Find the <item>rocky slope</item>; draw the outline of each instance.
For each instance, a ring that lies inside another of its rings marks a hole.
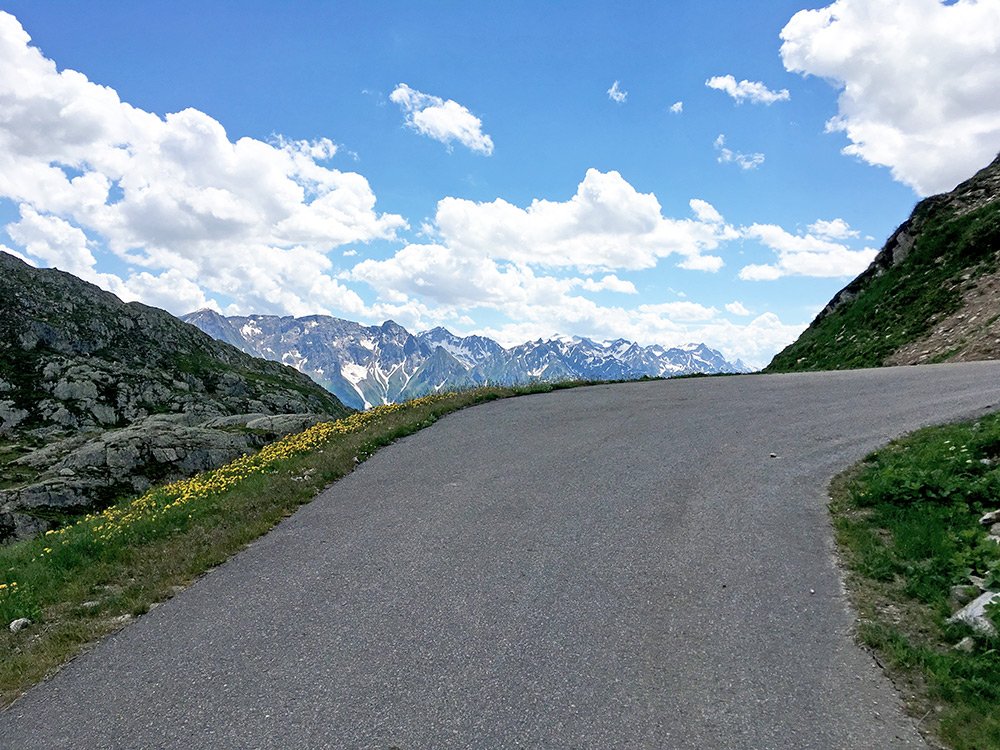
[[[1000,358],[1000,213],[1000,155],[991,164],[952,191],[920,201],[908,219],[890,237],[870,266],[831,300],[802,335],[773,359],[766,371],[833,369]]]
[[[160,310],[135,303],[127,303],[69,274],[52,269],[36,269],[0,251],[0,541],[41,531],[64,514],[105,505],[124,493],[140,492],[156,482],[168,481],[221,464],[276,437],[349,412],[335,397],[294,369],[251,357]]]
[[[623,339],[603,344],[582,338],[541,339],[507,349],[489,338],[477,336],[460,337],[441,327],[413,335],[391,320],[374,327],[326,316],[284,317],[260,315],[227,318],[207,309],[183,316],[183,320],[254,355],[283,362],[311,376],[349,406],[363,408],[378,404],[396,402],[438,391],[490,383],[509,385],[541,380],[591,379],[602,380],[671,376],[690,373],[743,372],[750,371],[742,362],[730,363],[719,353],[699,343],[670,349],[656,346],[642,347]]]

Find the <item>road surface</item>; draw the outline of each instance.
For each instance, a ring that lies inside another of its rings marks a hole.
[[[754,748],[880,749],[925,747],[894,690],[868,655],[852,642],[852,620],[834,558],[826,505],[828,479],[864,454],[912,428],[1000,408],[1000,362],[831,373],[680,380],[591,387],[507,400],[459,412],[381,451],[256,543],[171,600],[104,641],[0,714],[0,746],[7,748]]]

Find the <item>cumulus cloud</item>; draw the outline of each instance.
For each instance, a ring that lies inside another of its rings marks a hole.
[[[734,315],[747,316],[751,314],[749,310],[739,301],[733,301],[733,302],[725,304],[726,311]]]
[[[718,310],[714,307],[708,307],[697,303],[686,301],[639,305],[638,312],[642,315],[650,314],[667,317],[674,321],[685,322],[709,320],[716,317]]]
[[[12,15],[0,12],[0,196],[19,203],[21,220],[7,229],[15,242],[23,243],[27,254],[80,275],[126,298],[135,298],[137,290],[151,295],[155,278],[167,291],[172,283],[179,292],[172,305],[164,295],[154,297],[173,312],[187,312],[182,306],[202,299],[191,289],[175,283],[178,278],[195,279],[207,294],[224,294],[244,309],[261,311],[303,309],[316,278],[302,272],[323,275],[332,267],[325,254],[342,244],[392,238],[405,224],[401,217],[374,211],[375,197],[364,177],[323,165],[338,152],[330,140],[263,142],[249,137],[231,141],[220,123],[201,111],[188,109],[162,117],[122,102],[113,89],[90,82],[82,73],[67,69],[62,71],[30,43],[30,37]],[[129,280],[94,272],[95,254],[109,250],[143,271]]]
[[[599,281],[589,278],[582,280],[581,286],[584,290],[596,292],[601,291],[609,291],[617,293],[632,294],[638,293],[633,283],[629,281],[620,279],[615,274],[610,274],[605,276]]]
[[[761,315],[743,325],[720,319],[703,326],[698,331],[699,335],[729,358],[739,358],[756,369],[767,365],[775,352],[779,351],[797,338],[808,327],[808,322],[793,324],[784,324],[776,314],[769,312]]]
[[[740,152],[734,152],[725,145],[726,141],[724,134],[720,134],[714,142],[714,147],[719,154],[718,159],[718,163],[727,163],[732,162],[737,164],[744,170],[751,170],[756,168],[764,162],[765,158],[764,154],[760,153],[745,154]]]
[[[343,280],[366,283],[375,291],[378,301],[371,307],[418,329],[448,321],[467,321],[472,310],[479,319],[484,309],[509,321],[494,327],[459,326],[464,332],[488,335],[507,345],[566,331],[600,340],[622,337],[648,344],[676,345],[700,340],[753,364],[761,364],[762,353],[791,342],[802,326],[786,325],[771,315],[739,326],[720,317],[717,308],[689,300],[641,305],[633,309],[600,303],[584,295],[588,292],[638,293],[634,284],[609,271],[651,268],[667,257],[676,258],[678,267],[717,271],[723,259],[710,251],[741,236],[710,203],[699,199],[690,200],[692,219],[665,218],[655,195],[639,193],[618,173],[589,170],[573,196],[564,202],[536,200],[523,208],[499,199],[487,204],[447,197],[439,203],[435,219],[434,243],[410,244],[386,259],[364,259],[343,275]]]
[[[683,109],[683,101],[677,101],[671,106],[669,111],[674,114],[678,114],[682,113]]]
[[[688,202],[691,208],[698,220],[711,224],[719,224],[723,222],[723,218],[719,212],[709,203],[700,199],[693,199]]]
[[[488,156],[492,154],[494,145],[490,136],[482,132],[482,122],[465,107],[452,100],[444,100],[440,97],[428,95],[411,88],[404,83],[400,83],[390,96],[390,100],[398,104],[404,113],[407,125],[417,132],[444,143],[450,148],[453,141],[457,141],[471,150]]]
[[[620,104],[625,102],[628,94],[628,92],[621,90],[619,86],[619,81],[615,80],[611,87],[607,92],[611,100]]]
[[[895,179],[913,188],[920,196],[949,190],[993,159],[1000,140],[1000,3],[974,0],[839,0],[821,9],[798,11],[781,31],[781,55],[785,68],[791,72],[822,77],[839,90],[838,114],[827,123],[828,132],[843,132],[852,143],[843,150],[869,163],[888,167]]]
[[[743,237],[756,240],[777,253],[778,259],[776,263],[746,265],[739,273],[739,278],[746,280],[774,280],[784,276],[795,275],[818,277],[846,277],[855,276],[867,268],[878,252],[873,249],[851,250],[847,246],[813,234],[794,235],[775,225],[755,224],[743,230]]]
[[[175,269],[171,269],[158,275],[142,272],[131,277],[128,283],[128,291],[131,296],[149,305],[166,309],[171,307],[190,311],[208,308],[221,313],[221,308],[215,301],[207,298],[199,286]]]
[[[501,199],[484,203],[448,197],[439,202],[436,217],[439,236],[450,246],[471,254],[481,254],[518,263],[549,267],[575,267],[637,270],[655,266],[659,259],[679,255],[681,267],[713,271],[722,267],[722,258],[709,253],[722,242],[736,238],[739,233],[725,222],[704,220],[707,203],[697,203],[702,215],[695,219],[675,219],[663,217],[657,197],[651,193],[640,193],[616,171],[602,172],[590,168],[573,197],[564,202],[535,200],[524,209]]]
[[[28,204],[21,204],[20,209],[21,220],[7,224],[5,229],[12,240],[25,248],[27,256],[15,252],[18,257],[34,266],[40,265],[35,259],[42,261],[47,267],[55,267],[98,285],[128,301],[137,298],[117,276],[100,273],[96,270],[97,261],[92,253],[85,233],[77,227],[55,216],[41,215]]]
[[[831,239],[841,239],[859,237],[859,232],[851,229],[848,223],[839,217],[831,221],[819,220],[808,226],[809,233],[815,235]]]
[[[745,79],[737,82],[732,75],[712,77],[704,82],[707,87],[725,92],[729,95],[738,103],[748,100],[752,103],[757,103],[769,105],[777,101],[790,100],[790,95],[787,89],[776,91],[771,90],[761,82],[752,82]]]

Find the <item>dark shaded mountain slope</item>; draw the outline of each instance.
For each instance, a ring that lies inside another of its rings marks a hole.
[[[217,466],[281,434],[350,412],[334,396],[293,368],[249,356],[158,309],[135,303],[127,303],[69,274],[53,269],[36,269],[0,251],[0,540],[37,531],[66,510],[99,507],[121,495]]]

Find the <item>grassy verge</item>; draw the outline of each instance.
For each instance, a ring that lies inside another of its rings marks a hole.
[[[982,514],[1000,507],[1000,415],[992,415],[978,421],[924,429],[889,445],[833,480],[831,509],[839,548],[848,572],[847,586],[859,618],[858,639],[874,653],[910,699],[909,708],[923,728],[957,750],[1000,750],[1000,638],[977,632],[966,625],[945,622],[961,604],[984,589],[1000,591],[1000,545],[987,538],[987,529],[978,522]],[[991,612],[994,622],[1000,626],[1000,606]]]
[[[430,396],[400,405],[383,406],[315,427],[279,441],[219,469],[152,490],[38,538],[0,549],[0,709],[92,642],[156,605],[257,538],[383,445],[425,427],[447,412],[496,399],[583,384],[539,384],[521,388],[490,388]],[[19,618],[29,618],[33,624],[13,634],[6,625]]]

